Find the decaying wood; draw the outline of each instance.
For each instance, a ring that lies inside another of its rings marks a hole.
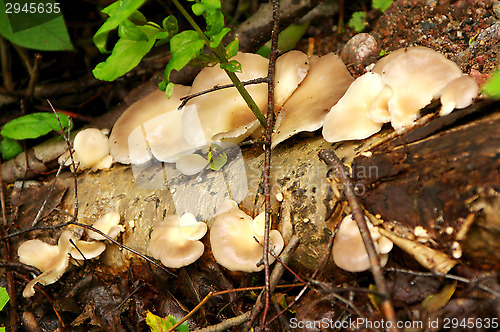
[[[369,156],[358,156],[353,163],[353,173],[359,183],[368,189],[361,197],[362,202],[371,213],[380,215],[383,220],[396,221],[412,230],[421,225],[428,233],[435,247],[452,256],[461,257],[457,251],[462,245],[463,255],[473,266],[484,267],[499,266],[500,243],[498,239],[500,234],[500,217],[497,198],[500,188],[500,102],[484,101],[476,104],[467,109],[455,111],[449,117],[437,118],[426,125],[375,148]],[[467,230],[474,235],[474,242],[467,241]]]

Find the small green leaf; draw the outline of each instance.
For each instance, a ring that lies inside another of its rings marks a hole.
[[[108,18],[95,34],[93,38],[94,42],[98,48],[101,53],[109,53],[106,49],[106,40],[109,32],[113,30],[119,26],[122,22],[126,20],[137,11],[137,9],[141,7],[146,0],[119,0],[102,10],[103,13],[110,15]]]
[[[359,11],[354,13],[348,23],[349,26],[355,29],[355,31],[359,33],[360,32],[364,30],[367,25],[366,18],[366,13],[361,11]]]
[[[119,37],[122,38],[131,40],[136,41],[146,41],[149,39],[148,38],[145,33],[144,33],[133,23],[129,20],[127,20],[129,19],[125,20],[119,25],[118,32]]]
[[[30,139],[41,137],[53,130],[57,131],[60,130],[59,122],[53,113],[33,113],[12,120],[6,124],[4,126],[0,132],[1,136],[17,140]],[[58,116],[64,129],[67,128],[69,124],[69,118],[64,114],[58,112]]]
[[[150,328],[152,332],[164,332],[168,330],[173,326],[179,321],[175,316],[169,315],[164,318],[162,318],[148,311],[146,315],[146,323]],[[175,331],[182,332],[189,332],[189,327],[187,323],[183,322]]]
[[[205,13],[205,18],[207,26],[206,35],[210,38],[215,35],[220,33],[223,30],[224,26],[224,17],[220,9],[216,9],[206,8]]]
[[[0,287],[0,309],[1,311],[9,300],[9,297],[7,292],[5,288],[4,287]]]
[[[162,81],[158,84],[158,86],[159,90],[164,91],[165,91],[167,84],[168,83],[164,80]]]
[[[23,150],[20,144],[16,141],[5,137],[1,139],[0,144],[0,150],[2,155],[2,159],[5,161],[13,158],[23,151]]]
[[[278,40],[278,49],[282,52],[286,52],[290,50],[295,48],[297,44],[302,38],[309,26],[310,22],[308,21],[302,24],[293,24],[288,27],[282,31],[279,35]],[[269,57],[271,45],[271,41],[269,41],[261,47],[257,52],[259,54],[265,57]]]
[[[193,3],[191,10],[192,8],[193,13],[197,16],[198,16],[202,15],[205,11],[205,9],[206,9],[204,5],[200,3],[195,3],[194,5]]]
[[[219,170],[226,164],[227,160],[227,156],[226,154],[220,146],[216,144],[212,144],[209,146],[208,159],[212,170],[217,171]]]
[[[373,0],[372,3],[374,8],[379,9],[384,13],[393,2],[393,0]]]
[[[429,295],[423,300],[421,304],[421,308],[423,308],[429,312],[436,312],[447,304],[454,293],[456,289],[457,282],[455,280],[454,282],[446,285],[438,293]]]
[[[235,56],[236,56],[237,53],[239,48],[239,41],[237,38],[231,42],[226,46],[225,50],[227,58],[229,59]]]
[[[226,27],[225,27],[217,34],[213,35],[210,39],[210,41],[209,46],[213,48],[217,48],[220,44],[222,40],[227,33],[229,33],[230,29]]]
[[[234,60],[232,60],[227,63],[221,63],[220,66],[221,68],[229,71],[230,72],[241,72],[241,65],[238,61]]]
[[[175,84],[170,82],[170,83],[167,84],[165,90],[165,94],[167,98],[170,98],[172,96]]]
[[[142,13],[137,10],[136,10],[132,12],[128,19],[129,20],[136,25],[144,25],[147,23],[147,19],[146,18]]]
[[[178,30],[178,24],[177,20],[174,16],[170,15],[164,19],[162,23],[163,28],[170,34],[173,35],[177,34]]]
[[[115,45],[112,53],[105,62],[101,62],[94,68],[93,73],[96,78],[105,81],[112,81],[121,76],[122,76],[135,67],[150,50],[153,46],[159,32],[157,28],[149,26],[139,26],[138,28],[147,36],[147,40],[133,40],[121,38],[118,41]]]
[[[198,55],[201,53],[205,44],[201,38],[196,31],[190,30],[186,30],[176,35],[171,39],[170,44],[170,48],[172,56],[169,62],[166,67],[164,76],[165,80],[169,81],[169,77],[172,70],[176,70],[179,71]]]
[[[486,83],[483,87],[483,92],[487,95],[492,96],[490,97],[500,98],[500,70],[496,71]]]

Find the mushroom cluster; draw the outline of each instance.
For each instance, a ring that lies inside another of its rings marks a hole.
[[[80,265],[86,260],[95,258],[102,254],[106,248],[106,244],[102,242],[78,240],[71,231],[67,230],[61,233],[57,245],[51,245],[37,239],[34,239],[23,242],[18,249],[18,256],[21,263],[33,266],[40,270],[42,273],[29,282],[26,286],[23,292],[23,297],[30,297],[34,295],[35,291],[34,287],[36,283],[46,285],[54,283],[62,276],[69,266],[70,262]],[[120,218],[118,213],[114,212],[107,214],[100,218],[94,224],[95,228],[112,237],[116,237],[120,231],[123,231],[123,227],[118,224]],[[88,232],[89,238],[99,240],[104,240],[105,238],[94,232]]]
[[[371,266],[369,258],[362,238],[358,227],[356,223],[353,219],[352,215],[347,215],[341,222],[333,243],[332,252],[334,263],[341,269],[351,272],[359,272],[368,270]],[[367,224],[376,250],[380,255],[381,266],[384,266],[388,260],[388,253],[393,249],[393,242],[379,233],[377,228],[375,227],[367,220]]]
[[[264,225],[265,221],[263,212],[253,219],[238,208],[237,204],[231,200],[226,200],[219,208],[218,214],[214,220],[210,228],[210,240],[212,252],[215,259],[219,264],[232,271],[255,272],[260,271],[265,267],[258,264],[263,258]],[[269,234],[270,245],[270,249],[275,255],[279,255],[284,246],[284,241],[278,230],[271,230]],[[274,262],[274,257],[269,254],[269,260],[270,264]]]
[[[464,75],[459,67],[453,62],[447,59],[440,53],[426,47],[408,47],[394,52],[378,61],[371,71],[360,77],[351,85],[346,93],[326,116],[323,127],[323,137],[329,142],[366,138],[379,131],[383,123],[390,122],[394,129],[399,130],[413,125],[414,121],[418,118],[420,110],[429,104],[434,99],[441,98],[442,108],[439,115],[447,115],[455,108],[463,108],[469,106],[478,94],[478,87],[474,79]]]

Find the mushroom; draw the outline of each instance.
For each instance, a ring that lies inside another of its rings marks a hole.
[[[444,116],[449,114],[455,109],[461,109],[470,106],[479,93],[479,89],[475,79],[467,75],[462,76],[457,78],[447,84],[442,93],[440,100],[442,105],[439,115]]]
[[[232,138],[236,143],[242,141],[254,130],[259,126],[258,121],[235,87],[231,87],[203,94],[189,101],[184,108],[184,116],[182,122],[182,128],[187,141],[194,146],[200,146],[221,138]],[[267,76],[268,66],[268,60],[260,55],[240,52],[232,59],[240,62],[242,71],[236,74],[241,81],[246,81]],[[221,85],[231,84],[230,77],[217,65],[213,67],[206,67],[197,75],[189,92],[190,95],[205,91]],[[251,84],[245,87],[254,100],[261,111],[265,114],[267,102],[267,84]],[[193,128],[192,123],[197,120],[201,123],[203,136],[199,135],[198,128]]]
[[[148,249],[150,254],[155,258],[160,260],[165,267],[176,268],[186,266],[196,261],[203,254],[204,246],[202,242],[198,241],[206,234],[207,226],[205,223],[196,221],[195,217],[191,213],[186,213],[181,217],[174,215],[167,216],[163,221],[155,226],[151,235]]]
[[[372,72],[368,72],[355,80],[344,95],[331,109],[325,118],[323,128],[323,136],[327,142],[336,142],[344,140],[361,139],[366,138],[381,130],[382,123],[373,121],[369,115],[369,111],[373,103],[384,89],[384,85],[379,74]]]
[[[76,160],[80,163],[80,165],[86,168],[102,169],[111,167],[112,161],[111,157],[109,155],[109,147],[108,138],[101,130],[94,128],[88,128],[81,131],[75,136],[73,145],[74,147]]]
[[[307,75],[310,67],[309,62],[309,58],[305,53],[295,50],[293,51],[289,51],[277,58],[275,72],[275,85],[274,89],[275,101],[275,111],[279,110],[297,88]]]
[[[189,154],[195,150],[184,138],[183,132],[179,130],[182,126],[183,111],[176,108],[180,105],[180,98],[186,95],[190,88],[176,83],[170,100],[166,98],[164,92],[157,90],[133,104],[122,114],[113,127],[109,140],[110,153],[117,162],[128,164],[143,164],[149,161],[153,155],[159,160],[168,162],[175,161],[180,155]],[[199,130],[199,124],[191,123],[192,127],[198,125],[194,130]]]
[[[30,297],[35,294],[34,285],[39,282],[43,285],[51,284],[55,282],[62,276],[69,264],[70,259],[70,255],[77,260],[94,258],[100,255],[105,249],[104,243],[92,243],[76,240],[71,231],[62,231],[57,245],[51,245],[36,239],[26,241],[22,243],[18,249],[19,262],[38,268],[42,273],[27,284],[23,292],[23,297]]]
[[[257,266],[263,256],[263,228],[262,215],[255,220],[240,210],[234,201],[228,200],[223,203],[210,228],[210,241],[213,255],[215,259],[219,264],[232,271],[253,272],[261,271],[265,266]],[[284,247],[284,242],[280,233],[276,230],[271,230],[269,234],[270,248],[277,256]],[[274,262],[274,258],[269,254],[269,260],[270,264]]]
[[[176,161],[176,169],[180,172],[185,175],[193,175],[198,173],[207,167],[209,161],[202,156],[198,154],[191,154],[183,156]]]
[[[358,227],[351,215],[347,215],[341,222],[337,233],[335,236],[332,251],[334,263],[340,268],[350,272],[360,272],[370,269],[371,265]],[[381,266],[384,266],[388,260],[388,253],[392,250],[393,244],[389,239],[381,235],[373,225],[366,219],[375,248],[380,255]]]
[[[276,120],[275,131],[272,140],[272,146],[273,148],[278,144],[295,134],[302,131],[313,131],[319,129],[323,124],[324,118],[330,109],[342,96],[346,91],[353,80],[349,72],[340,58],[333,54],[328,54],[320,57],[314,56],[309,59],[310,68],[307,75],[283,106]]]
[[[119,233],[124,231],[124,227],[121,225],[119,225],[120,219],[120,214],[115,211],[106,213],[96,220],[92,226],[96,229],[106,234],[110,237],[114,239],[119,235]],[[104,240],[107,239],[100,234],[90,230],[87,230],[88,237],[95,240]]]
[[[434,99],[440,96],[442,91],[448,83],[462,75],[461,69],[453,62],[447,59],[441,54],[431,49],[419,47],[410,47],[402,51],[391,57],[390,61],[382,66],[382,81],[392,89],[392,96],[388,102],[388,108],[391,115],[391,124],[397,131],[406,126],[412,125],[418,116],[419,110],[426,106]],[[374,70],[380,70],[375,67]]]

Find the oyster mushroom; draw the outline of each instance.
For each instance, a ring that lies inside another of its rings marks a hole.
[[[106,234],[110,237],[114,239],[119,235],[119,233],[124,231],[124,227],[119,224],[120,220],[120,214],[114,210],[110,212],[106,213],[102,216],[96,220],[92,226]],[[107,239],[100,234],[90,230],[87,230],[87,235],[88,233],[89,238],[96,240],[103,240]]]
[[[238,208],[237,204],[231,200],[227,200],[219,208],[219,212],[210,228],[210,241],[213,254],[215,259],[219,264],[232,271],[253,272],[261,271],[265,266],[256,266],[263,256],[263,227],[262,216],[253,219]],[[270,237],[270,248],[277,256],[284,247],[284,242],[282,236],[277,230],[271,230],[269,235]],[[274,262],[274,258],[269,254],[269,260],[270,264]]]
[[[80,165],[86,168],[103,169],[111,167],[113,159],[109,154],[109,147],[108,138],[101,130],[94,128],[88,128],[81,131],[75,136],[73,145],[75,152],[75,156]]]
[[[461,109],[470,106],[479,93],[479,88],[476,82],[471,76],[463,75],[450,82],[444,89],[441,95],[440,100],[442,105],[439,115],[444,116],[449,114],[455,109]]]
[[[165,267],[178,268],[191,264],[203,255],[204,247],[203,243],[199,241],[206,233],[207,225],[202,222],[198,222],[192,214],[186,213],[181,217],[174,215],[167,216],[162,222],[154,226],[148,249],[150,254],[155,258],[160,260]]]

